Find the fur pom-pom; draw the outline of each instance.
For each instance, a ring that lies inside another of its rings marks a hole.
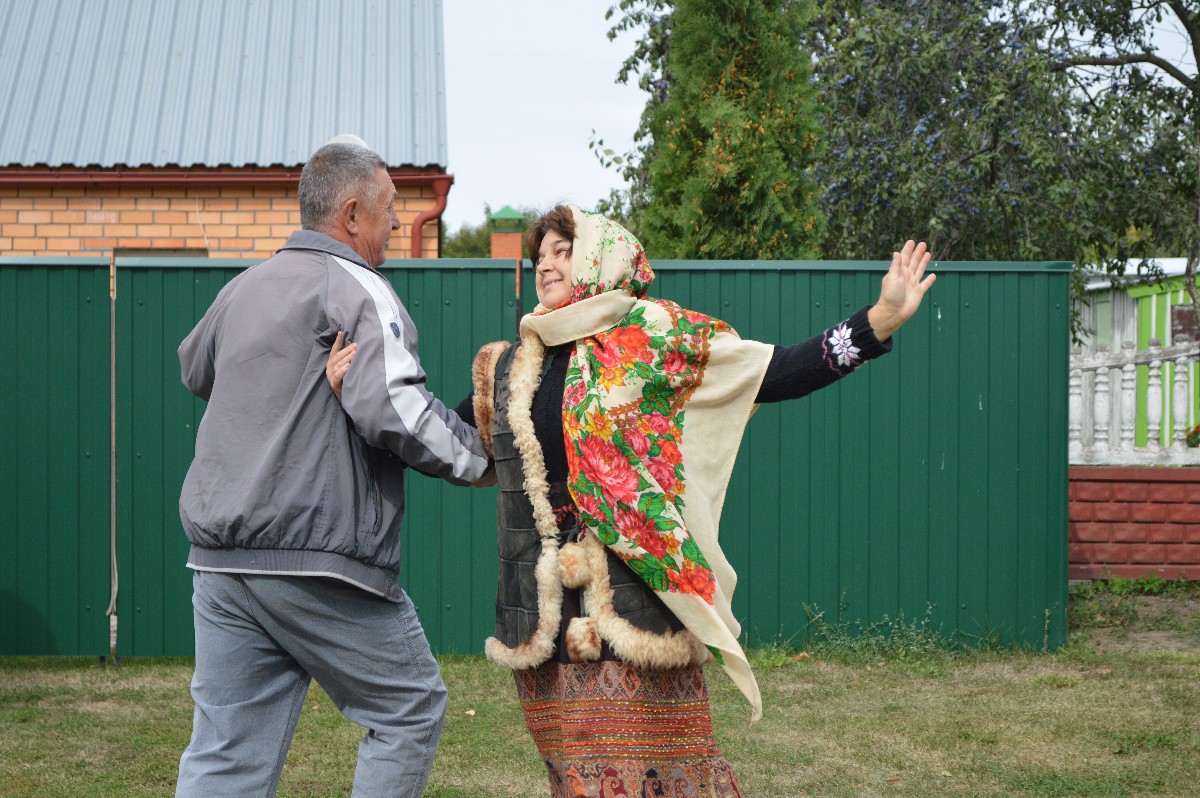
[[[566,646],[569,659],[575,663],[598,661],[601,654],[601,639],[597,623],[594,619],[587,617],[575,617],[569,622],[566,634]]]
[[[559,550],[558,556],[559,576],[563,585],[569,588],[581,588],[591,580],[591,571],[587,554],[583,546],[578,543],[566,543]]]

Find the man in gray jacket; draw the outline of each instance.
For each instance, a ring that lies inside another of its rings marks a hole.
[[[419,796],[425,786],[444,719],[447,694],[421,625],[397,579],[400,563],[399,530],[406,466],[463,485],[480,481],[489,463],[478,435],[426,389],[413,323],[379,267],[385,260],[388,238],[399,226],[393,184],[379,155],[354,143],[329,143],[314,153],[302,171],[299,193],[302,226],[274,256],[232,279],[179,349],[183,383],[208,403],[180,500],[181,519],[191,546],[196,654],[193,733],[180,764],[176,796],[273,796],[311,678],[315,678],[346,717],[365,727],[354,780],[353,796]],[[340,405],[325,379],[326,355],[339,332],[357,345],[353,369],[344,381]]]

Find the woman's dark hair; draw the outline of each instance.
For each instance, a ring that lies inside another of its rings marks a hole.
[[[540,246],[547,234],[552,231],[560,235],[569,242],[573,242],[575,235],[575,224],[573,214],[568,206],[560,204],[540,216],[530,224],[525,233],[525,241],[530,258],[536,266],[540,258]]]

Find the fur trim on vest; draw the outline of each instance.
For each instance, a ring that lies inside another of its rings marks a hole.
[[[540,383],[545,347],[536,335],[525,335],[511,363],[508,421],[521,456],[525,491],[533,507],[535,525],[541,538],[541,552],[534,570],[537,583],[538,625],[529,640],[512,648],[491,636],[485,643],[485,655],[495,664],[515,670],[532,669],[552,656],[562,620],[563,586],[583,588],[583,610],[586,617],[572,619],[566,631],[567,655],[574,662],[598,660],[602,638],[624,662],[636,667],[659,669],[676,668],[701,663],[710,658],[709,649],[687,630],[658,634],[640,629],[621,617],[614,608],[605,546],[590,532],[583,532],[579,542],[559,547],[558,529],[549,500],[549,487],[544,458],[535,434],[531,411],[533,397]],[[485,354],[482,349],[476,359],[475,408],[477,423],[488,418],[489,430],[485,439],[491,449],[491,421],[494,417],[494,374],[481,370],[493,369],[503,346]]]

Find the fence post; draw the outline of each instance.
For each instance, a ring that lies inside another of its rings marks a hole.
[[[1185,353],[1175,359],[1173,365],[1173,391],[1171,435],[1169,439],[1169,445],[1187,449],[1186,437],[1188,428],[1189,404],[1188,390],[1189,356]],[[1189,338],[1185,336],[1178,336],[1174,339],[1173,344],[1184,344],[1189,343]]]
[[[1149,342],[1149,348],[1151,359],[1148,370],[1147,406],[1146,410],[1147,420],[1147,449],[1154,452],[1160,448],[1163,413],[1163,382],[1162,378],[1163,364],[1161,357],[1161,342],[1156,338],[1151,338]]]

